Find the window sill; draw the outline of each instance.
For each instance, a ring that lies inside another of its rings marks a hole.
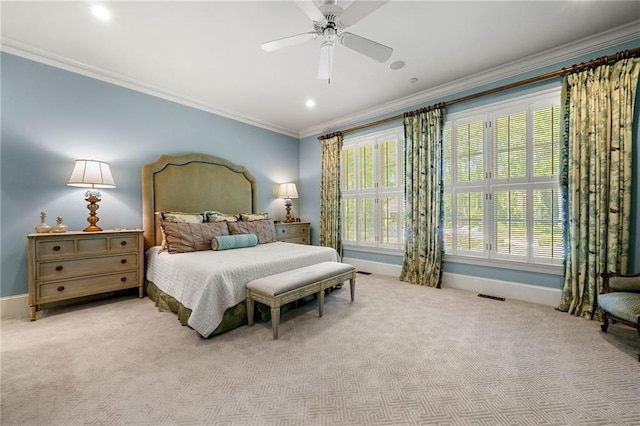
[[[399,256],[402,257],[404,254],[404,249],[397,249],[374,247],[363,246],[347,245],[346,244],[342,246],[344,250],[370,253]]]

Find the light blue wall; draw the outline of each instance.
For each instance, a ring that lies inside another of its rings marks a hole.
[[[304,217],[312,220],[312,243],[317,245],[318,237],[317,232],[319,220],[320,192],[320,159],[321,147],[317,139],[317,135],[300,140],[300,168],[306,172],[300,174],[301,184],[305,189],[305,201],[302,212]],[[443,271],[472,276],[488,278],[553,288],[562,288],[562,276],[447,262],[445,261]],[[494,83],[451,95],[445,98],[434,99],[430,102],[370,119],[365,122],[353,123],[354,126],[397,115],[429,105],[461,97],[557,70],[561,68],[623,50],[640,47],[640,39],[626,44],[561,63],[545,67],[538,70]],[[632,217],[636,218],[631,225],[631,252],[630,271],[640,271],[640,228],[640,196],[639,192],[640,176],[640,148],[638,144],[639,135],[640,91],[637,96],[634,125],[636,130],[633,144],[635,173],[633,182]],[[561,77],[555,79],[485,97],[448,107],[447,111],[451,113],[519,96],[552,87],[560,87]],[[352,250],[344,252],[346,257],[397,265],[402,265],[402,256],[394,256],[366,253]],[[348,136],[379,130],[403,124],[400,119],[377,127],[359,131]],[[327,129],[327,133],[342,129]]]
[[[82,229],[86,224],[87,211],[82,189],[65,186],[76,158],[99,158],[110,163],[117,188],[104,191],[99,213],[100,225],[105,228],[142,226],[140,168],[163,154],[190,152],[201,152],[219,156],[246,167],[257,179],[259,209],[270,212],[277,220],[285,215],[283,203],[275,198],[278,182],[298,181],[300,198],[294,201],[293,214],[312,222],[312,242],[317,245],[320,202],[320,178],[321,146],[314,135],[300,140],[83,76],[0,52],[1,80],[0,189],[0,297],[27,293],[26,235],[39,223],[39,212],[43,210],[48,214],[47,223],[53,224],[57,215],[63,216],[70,229]],[[444,271],[557,288],[561,286],[561,277],[460,264],[445,263]],[[442,99],[434,99],[431,104],[519,80],[621,50],[640,46],[639,40],[618,47],[556,65]],[[635,218],[640,215],[640,150],[636,133],[634,163],[636,171],[632,204]],[[451,112],[519,95],[532,89],[526,88],[449,107]],[[640,270],[640,226],[637,219],[632,225],[631,270]],[[346,252],[347,256],[400,265],[402,260],[399,256],[366,255],[360,252]],[[426,105],[412,107],[385,115],[391,116]],[[558,84],[559,80],[539,84],[538,88]],[[637,129],[640,99],[635,112]],[[388,122],[384,127],[402,124]]]
[[[141,166],[156,160],[160,154],[199,152],[222,157],[247,168],[257,179],[258,205],[260,211],[269,211],[277,220],[284,217],[284,201],[275,199],[278,182],[298,181],[299,143],[297,139],[107,83],[8,54],[1,53],[1,163],[0,251],[1,267],[0,296],[24,294],[27,290],[26,236],[39,222],[39,211],[47,211],[47,224],[54,225],[56,216],[62,216],[71,230],[79,230],[85,228],[88,211],[83,196],[85,189],[66,186],[76,158],[93,158],[109,162],[117,187],[103,191],[98,214],[102,228],[141,228]],[[301,191],[301,198],[294,200],[294,214],[304,201],[305,193]]]

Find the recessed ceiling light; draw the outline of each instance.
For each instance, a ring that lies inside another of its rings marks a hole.
[[[393,70],[397,70],[402,68],[405,66],[405,62],[403,61],[394,61],[396,62],[392,62],[389,66],[389,68]]]
[[[91,9],[93,14],[99,19],[105,21],[106,21],[110,20],[111,16],[111,15],[108,9],[107,10],[104,6],[98,5],[93,5]]]
[[[312,99],[308,99],[305,104],[307,108],[313,108],[315,105],[315,101]]]

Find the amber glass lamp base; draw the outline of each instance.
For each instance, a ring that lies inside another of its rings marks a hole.
[[[100,220],[97,216],[96,212],[99,207],[97,203],[101,200],[99,199],[100,193],[96,191],[87,191],[85,202],[86,201],[90,203],[86,206],[90,212],[89,216],[86,220],[89,222],[89,226],[84,229],[83,232],[96,232],[104,230],[95,224]]]

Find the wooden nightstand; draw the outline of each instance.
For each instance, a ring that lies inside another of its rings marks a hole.
[[[49,233],[34,233],[28,235],[28,284],[31,321],[35,320],[37,311],[42,309],[41,305],[119,290],[139,287],[139,297],[144,297],[144,279],[143,275],[144,249],[142,230],[121,230],[117,231]]]
[[[310,223],[306,222],[298,222],[286,223],[280,222],[275,224],[278,241],[288,242],[301,244],[310,245]]]

